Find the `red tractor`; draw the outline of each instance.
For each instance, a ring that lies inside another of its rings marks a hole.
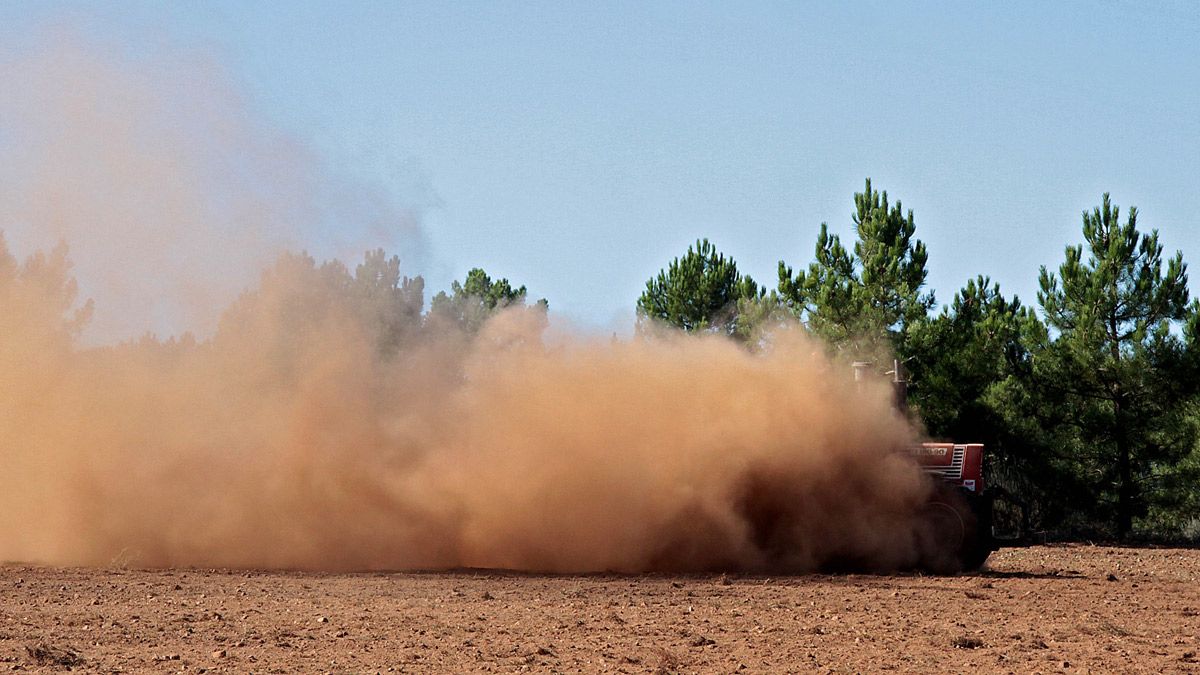
[[[929,571],[947,573],[979,569],[1001,541],[1014,543],[1018,540],[1000,540],[995,536],[993,524],[993,503],[998,496],[1008,498],[1003,491],[986,489],[983,473],[984,447],[981,443],[926,442],[909,449],[910,454],[934,483],[931,495],[922,510],[917,532],[921,557],[918,566]],[[907,385],[900,362],[894,362],[894,368],[886,374],[891,375],[896,407],[907,413]],[[864,381],[872,364],[865,362],[855,362],[855,381]]]
[[[918,534],[921,540],[922,566],[936,572],[951,572],[979,569],[998,544],[993,532],[993,494],[985,489],[982,470],[984,447],[981,443],[965,444],[927,442],[910,449],[910,453],[935,484],[930,498],[923,508]]]

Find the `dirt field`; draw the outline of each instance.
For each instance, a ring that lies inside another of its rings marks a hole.
[[[918,576],[687,577],[553,576],[477,572],[338,575],[189,570],[57,569],[16,565],[0,566],[0,670],[78,669],[113,672],[157,671],[162,672],[863,672],[885,670],[919,672],[1200,672],[1200,551],[1066,546],[1005,550],[994,555],[984,573],[943,578]]]

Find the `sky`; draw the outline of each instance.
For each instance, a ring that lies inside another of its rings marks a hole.
[[[1193,204],[1200,167],[1200,4],[1189,2],[827,3],[567,2],[127,2],[0,2],[0,44],[44,39],[43,27],[66,21],[90,38],[135,53],[195,53],[219,65],[243,93],[248,115],[306,144],[332,177],[376,186],[420,218],[419,242],[375,229],[347,238],[335,229],[357,227],[343,218],[318,225],[306,247],[321,255],[337,240],[398,250],[409,274],[422,274],[434,293],[476,265],[548,299],[553,313],[595,330],[627,330],[644,282],[698,238],[707,237],[757,281],[774,287],[778,260],[806,267],[821,223],[850,239],[853,196],[866,178],[914,211],[918,236],[929,247],[929,283],[941,306],[974,275],[987,275],[1027,303],[1035,302],[1038,268],[1061,264],[1064,246],[1080,242],[1081,212],[1097,205],[1105,191],[1124,209],[1137,205],[1142,229],[1158,228],[1165,248],[1200,266],[1200,212]],[[1191,289],[1200,292],[1200,268],[1193,268]]]

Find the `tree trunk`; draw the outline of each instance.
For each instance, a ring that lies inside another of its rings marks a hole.
[[[1132,460],[1124,420],[1124,395],[1120,380],[1121,365],[1120,339],[1118,331],[1118,323],[1115,315],[1109,315],[1109,327],[1110,353],[1113,363],[1115,379],[1111,386],[1114,416],[1113,423],[1113,433],[1117,456],[1119,477],[1117,515],[1117,533],[1119,539],[1125,540],[1132,528],[1134,487],[1133,483]],[[1114,287],[1114,304],[1116,291]]]
[[[1118,538],[1125,541],[1132,528],[1134,486],[1133,481],[1132,460],[1124,417],[1125,410],[1123,389],[1119,381],[1111,385],[1113,408],[1113,440],[1115,445],[1118,473],[1118,497],[1116,525]],[[1115,361],[1119,362],[1120,355],[1118,347],[1114,341],[1112,350]]]
[[[1122,540],[1126,539],[1132,528],[1134,487],[1130,451],[1125,435],[1124,425],[1121,420],[1122,410],[1120,395],[1114,403],[1115,421],[1115,437],[1119,475],[1117,521],[1117,536]]]

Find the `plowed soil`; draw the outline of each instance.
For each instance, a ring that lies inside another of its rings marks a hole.
[[[327,574],[196,570],[65,569],[0,565],[0,670],[28,671],[77,669],[106,672],[681,672],[1200,672],[1200,550],[1056,546],[1005,550],[994,554],[984,572],[949,577],[829,575],[785,577],[691,576],[554,576],[495,572]]]

